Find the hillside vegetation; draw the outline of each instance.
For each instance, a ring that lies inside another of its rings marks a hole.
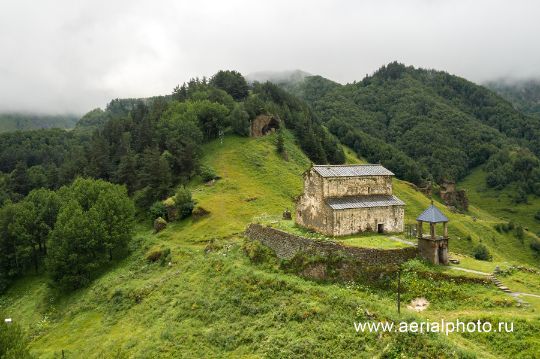
[[[30,130],[44,128],[54,128],[69,129],[73,128],[78,121],[79,117],[75,115],[44,115],[34,114],[12,113],[4,113],[0,115],[0,133],[5,132],[21,130]]]
[[[1,316],[13,318],[13,325],[0,333],[0,343],[18,346],[20,357],[27,357],[25,342],[28,338],[30,352],[41,357],[337,357],[475,357],[537,357],[540,351],[536,338],[540,335],[539,302],[520,303],[494,286],[482,274],[429,265],[414,259],[402,267],[402,314],[396,314],[396,268],[380,268],[375,275],[349,282],[307,280],[293,263],[277,259],[269,249],[242,237],[247,225],[254,222],[276,223],[285,209],[294,210],[294,200],[302,192],[302,174],[313,163],[382,162],[397,174],[393,192],[407,204],[405,220],[410,226],[431,201],[417,188],[429,179],[461,178],[482,162],[486,186],[495,175],[494,191],[506,191],[516,185],[534,201],[538,165],[532,142],[518,131],[535,124],[486,93],[488,105],[467,108],[470,86],[447,75],[390,64],[362,84],[342,86],[318,77],[298,78],[289,91],[302,91],[305,102],[272,83],[249,83],[236,71],[220,71],[210,79],[195,79],[176,87],[170,95],[143,100],[113,100],[104,110],[96,109],[84,116],[76,130],[45,129],[0,134],[0,220]],[[504,282],[517,292],[529,283],[530,292],[537,290],[538,238],[533,230],[492,213],[478,196],[463,213],[452,212],[434,198],[436,204],[449,217],[450,255],[460,259],[462,267],[490,273],[497,266],[505,272]],[[353,321],[440,320],[514,322],[516,332],[500,334],[460,334],[366,333],[354,331]],[[433,131],[432,121],[443,136],[442,152],[428,155],[437,141],[426,142],[422,153],[410,152],[397,134],[406,123],[412,123],[416,134]],[[281,127],[260,138],[249,137],[249,124],[261,114],[280,117]],[[351,245],[385,248],[400,246],[390,236],[349,238]],[[411,108],[402,108],[422,89],[421,103],[430,96],[434,98],[423,116]],[[422,314],[405,309],[406,303],[423,296],[431,303]],[[532,181],[504,177],[512,169],[531,174]],[[469,135],[444,124],[456,118],[456,128],[464,125]],[[445,80],[440,86],[430,87],[425,82],[432,78]],[[511,159],[500,174],[498,162]],[[479,143],[461,142],[462,134]],[[435,95],[449,86],[457,91]],[[291,221],[287,229],[302,232]]]
[[[540,199],[534,195],[527,195],[522,202],[516,203],[515,198],[516,194],[519,190],[516,185],[500,190],[493,189],[486,185],[486,172],[481,168],[477,168],[459,184],[466,190],[470,201],[476,206],[485,210],[497,217],[508,222],[512,221],[525,227],[532,233],[540,234],[540,215],[536,216],[540,211]]]
[[[473,169],[493,158],[493,165],[487,168],[490,173],[488,185],[501,188],[516,182],[522,192],[540,194],[540,163],[537,157],[540,153],[540,120],[523,114],[515,110],[512,105],[491,91],[459,77],[441,71],[418,69],[397,63],[390,63],[358,82],[341,85],[318,76],[306,77],[303,81],[282,85],[307,101],[333,134],[370,162],[384,164],[401,178],[420,185],[425,185],[426,181],[460,180],[470,173]],[[511,157],[514,152],[523,160],[518,163]],[[508,164],[502,163],[503,159],[510,159]]]
[[[540,116],[540,81],[536,79],[522,80],[500,79],[502,80],[495,80],[487,82],[485,86],[491,89],[510,102],[519,110],[525,113],[536,116]]]
[[[196,177],[188,184],[198,205],[210,212],[205,216],[171,223],[167,229],[155,235],[147,224],[140,224],[131,246],[132,254],[85,288],[71,294],[62,294],[49,288],[42,276],[28,276],[18,281],[0,300],[0,309],[29,331],[32,352],[46,358],[58,357],[63,349],[66,357],[265,357],[371,357],[375,356],[474,357],[474,351],[481,357],[531,357],[540,351],[535,339],[540,333],[539,316],[533,309],[515,307],[513,300],[490,285],[472,284],[454,284],[446,280],[423,279],[418,273],[433,271],[422,264],[412,264],[404,279],[404,301],[423,295],[433,303],[422,315],[407,310],[399,317],[395,310],[395,284],[392,275],[380,283],[337,284],[313,282],[285,272],[270,258],[262,264],[251,263],[242,250],[242,232],[247,224],[261,217],[277,217],[286,208],[293,208],[293,198],[302,191],[301,173],[309,167],[309,161],[296,145],[293,136],[285,132],[286,161],[276,150],[276,134],[257,139],[226,136],[223,141],[215,140],[204,146],[201,162],[213,168],[221,178],[210,185]],[[452,334],[448,337],[436,334],[408,334],[388,333],[380,335],[354,332],[353,321],[378,320],[438,320],[442,318],[467,320],[514,321],[519,331],[506,335]],[[476,221],[469,216],[444,212],[450,216],[451,251],[469,253],[470,241],[455,238],[470,233],[476,241],[483,240],[494,252],[495,263],[521,261],[532,264],[533,257],[518,248],[510,236],[494,233],[498,244],[485,237],[496,218],[475,209]],[[407,203],[406,216],[409,223],[430,201],[410,184],[395,179],[395,193]],[[150,253],[171,253],[152,263]],[[346,148],[348,162],[360,161]]]

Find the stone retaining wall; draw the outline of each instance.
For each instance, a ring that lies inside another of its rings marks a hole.
[[[323,255],[339,254],[353,259],[362,265],[369,267],[383,265],[395,265],[416,257],[418,253],[416,247],[410,247],[394,249],[381,249],[363,248],[346,246],[330,241],[319,240],[311,239],[291,234],[277,229],[264,226],[257,224],[250,224],[245,233],[248,238],[252,240],[257,240],[273,250],[280,259],[292,259],[298,252],[309,253],[316,253]]]

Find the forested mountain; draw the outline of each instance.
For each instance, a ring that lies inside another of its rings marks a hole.
[[[514,80],[502,79],[500,80],[495,80],[487,82],[485,86],[491,89],[510,102],[515,106],[515,108],[527,114],[538,116],[540,116],[540,80],[536,79],[526,80]]]
[[[521,191],[540,191],[534,132],[539,123],[515,111],[510,104],[483,88],[444,73],[390,64],[361,82],[343,86],[321,77],[291,76],[278,84],[246,81],[237,71],[220,71],[209,79],[194,79],[175,88],[171,94],[144,99],[117,99],[84,115],[74,130],[45,129],[0,133],[0,311],[14,323],[0,322],[0,352],[7,347],[11,357],[29,358],[32,352],[45,357],[157,357],[219,357],[249,355],[295,357],[311,353],[316,357],[350,357],[351,348],[369,355],[432,357],[444,352],[464,358],[479,350],[505,358],[538,353],[538,345],[532,344],[540,331],[536,309],[510,305],[507,295],[480,279],[459,276],[414,260],[403,268],[403,304],[421,296],[430,300],[431,308],[426,314],[407,312],[408,319],[422,320],[467,312],[466,320],[516,321],[521,333],[500,345],[500,338],[471,333],[460,336],[425,335],[406,337],[399,333],[377,336],[342,329],[352,318],[376,318],[396,322],[404,317],[395,313],[394,269],[373,279],[335,283],[299,278],[293,267],[320,257],[295,257],[288,264],[261,247],[245,242],[242,234],[248,224],[281,218],[284,209],[291,209],[302,190],[302,175],[311,163],[362,163],[361,159],[337,139],[371,162],[381,162],[398,174],[393,191],[407,203],[406,224],[412,224],[431,199],[401,178],[423,185],[428,180],[459,179],[475,166],[483,164],[489,185],[496,188],[521,186]],[[492,272],[495,267],[536,268],[540,246],[537,235],[519,223],[498,218],[475,205],[465,213],[455,213],[436,202],[450,219],[448,227],[453,255],[460,257],[467,268]],[[248,139],[253,119],[266,114],[280,118],[278,133]],[[538,288],[535,270],[530,271],[525,279]],[[325,273],[340,272],[332,257]],[[478,247],[489,262],[474,261]]]
[[[106,182],[122,185],[126,188],[107,187],[120,203],[124,203],[129,194],[143,218],[159,213],[163,201],[176,192],[176,199],[182,198],[186,206],[177,204],[182,212],[190,214],[193,207],[190,194],[182,188],[196,175],[210,181],[216,175],[209,169],[200,167],[202,145],[230,133],[248,137],[250,121],[262,114],[271,114],[279,117],[286,128],[296,135],[297,142],[311,160],[317,163],[343,163],[345,154],[335,137],[328,132],[306,104],[275,85],[269,83],[248,85],[242,75],[234,71],[220,71],[210,79],[195,79],[176,87],[171,95],[142,99],[117,99],[110,102],[105,110],[95,109],[84,116],[73,131],[50,129],[11,132],[0,134],[0,284],[0,291],[14,279],[31,268],[39,269],[45,260],[54,261],[53,256],[47,254],[42,242],[31,241],[35,231],[43,238],[62,232],[57,238],[71,238],[75,242],[91,236],[98,236],[100,216],[119,216],[110,212],[116,208],[129,208],[128,204],[107,209],[100,201],[96,191],[105,193]],[[78,287],[88,282],[94,269],[113,259],[113,253],[125,250],[126,240],[104,232],[102,240],[92,241],[96,246],[85,250],[74,262],[48,266],[53,280],[63,286]],[[73,227],[85,222],[86,232],[77,237]],[[57,203],[50,214],[44,215],[41,209],[49,203]],[[97,254],[109,252],[108,259],[96,262]],[[65,243],[59,243],[59,250],[74,251],[78,248],[64,248]],[[82,182],[78,177],[98,180],[98,182]],[[92,257],[83,259],[82,254],[93,250]],[[65,279],[66,273],[74,270],[78,272]],[[121,242],[120,248],[116,250],[112,242]],[[131,211],[126,209],[124,216],[128,218]],[[78,198],[80,202],[70,202],[70,198]]]
[[[509,183],[518,181],[525,192],[540,194],[540,173],[538,157],[540,153],[540,120],[523,114],[515,110],[512,105],[491,91],[464,79],[441,71],[417,69],[394,62],[382,67],[372,75],[365,77],[362,81],[341,85],[318,76],[307,77],[303,82],[284,86],[308,102],[333,134],[370,162],[380,162],[393,170],[399,177],[418,184],[428,181],[459,180],[469,173],[472,168],[489,162],[489,184],[494,187],[503,187]]]
[[[29,193],[32,189],[43,187],[54,189],[69,183],[78,176],[88,176],[126,185],[130,194],[134,194],[141,207],[146,207],[156,200],[165,198],[175,185],[186,181],[199,172],[200,145],[228,131],[247,137],[251,120],[260,114],[269,113],[279,116],[287,127],[297,134],[300,145],[315,163],[342,163],[345,159],[336,139],[321,125],[320,121],[306,104],[271,83],[256,83],[250,86],[239,73],[232,71],[222,71],[209,80],[194,79],[187,83],[177,87],[172,95],[142,99],[117,99],[110,102],[105,110],[96,109],[83,116],[74,131],[67,132],[55,129],[8,133],[0,135],[0,200],[11,199],[15,200]]]
[[[4,132],[20,130],[28,130],[44,128],[56,128],[69,129],[74,127],[79,118],[77,115],[42,115],[36,114],[14,113],[2,113],[0,116],[0,132]]]

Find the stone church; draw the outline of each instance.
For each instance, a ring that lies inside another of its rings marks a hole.
[[[392,194],[392,181],[393,173],[380,165],[370,164],[368,165],[314,165],[304,173],[304,193],[298,198],[296,206],[296,222],[302,226],[330,236],[340,236],[370,231],[382,233],[391,232],[402,232],[404,225],[404,209],[405,203]]]

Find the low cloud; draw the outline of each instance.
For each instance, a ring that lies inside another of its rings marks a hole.
[[[540,77],[540,49],[536,44],[536,36],[540,31],[540,23],[536,18],[540,11],[540,3],[533,1],[444,1],[440,0],[380,1],[204,1],[190,2],[166,1],[5,1],[0,6],[0,111],[28,111],[54,113],[83,113],[95,107],[103,107],[110,99],[120,97],[140,97],[170,93],[175,85],[196,76],[210,76],[220,69],[236,69],[246,74],[264,70],[278,71],[300,69],[341,82],[359,80],[382,65],[395,60],[411,65],[444,70],[480,82],[499,77],[512,78]]]

